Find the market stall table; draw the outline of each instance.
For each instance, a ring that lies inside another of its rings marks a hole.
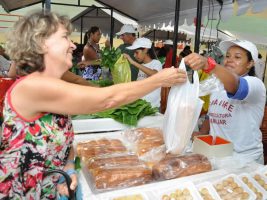
[[[147,198],[152,200],[156,199],[160,191],[167,191],[171,188],[177,187],[183,185],[192,185],[196,186],[204,182],[208,181],[212,182],[233,173],[240,174],[245,172],[252,173],[264,167],[255,163],[254,164],[241,169],[233,168],[223,169],[219,169],[204,173],[174,179],[162,181],[157,181],[147,184],[128,188],[109,191],[98,193],[91,188],[90,180],[88,176],[84,170],[80,170],[80,183],[82,187],[83,199],[87,200],[110,200],[116,197],[123,195],[141,194]],[[75,135],[74,147],[76,147],[77,143],[83,141],[93,139],[97,139],[105,137],[110,138],[119,138],[122,132],[123,131],[116,131],[112,132],[98,133],[85,134],[81,134]],[[194,197],[194,199],[202,199],[198,197]],[[255,195],[250,199],[254,199]]]

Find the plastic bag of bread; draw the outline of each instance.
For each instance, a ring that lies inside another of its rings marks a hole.
[[[184,84],[180,84],[172,87],[169,93],[167,104],[167,108],[164,115],[163,126],[163,133],[165,144],[167,149],[167,153],[182,154],[186,146],[190,140],[192,133],[196,125],[202,108],[203,102],[199,97],[199,80],[198,73],[194,71],[193,77],[194,83],[190,84],[189,80]],[[186,71],[184,60],[182,60],[179,68]]]
[[[153,176],[158,180],[162,180],[171,179],[179,177],[187,176],[204,172],[211,171],[212,169],[211,163],[209,161],[206,157],[200,154],[177,155],[174,155],[168,154],[165,158],[153,166]]]
[[[138,164],[134,165],[128,165],[108,167],[102,167],[95,169],[91,175],[91,179],[92,179],[91,183],[93,183],[93,188],[98,192],[115,189],[124,188],[128,187],[133,186],[141,185],[149,182],[152,181],[152,170],[145,165],[143,164]]]
[[[96,169],[106,167],[125,166],[141,164],[141,162],[138,157],[137,155],[129,153],[115,153],[113,154],[107,154],[94,157],[90,159],[87,163],[87,169],[88,167],[89,171],[92,171]]]
[[[158,128],[136,128],[138,129],[133,129],[125,131],[123,134],[124,137],[127,143],[128,142],[129,143],[129,147],[140,156],[141,156],[152,149],[159,146],[164,145],[162,130]]]
[[[154,163],[157,162],[166,156],[166,150],[163,138],[163,134],[161,129],[157,128],[136,128],[138,129],[133,129],[125,131],[123,134],[126,140],[129,144],[128,146],[138,155],[140,159],[150,163]]]
[[[113,139],[101,138],[103,139],[95,140],[89,140],[81,142],[78,143],[76,151],[78,156],[84,161],[88,160],[93,157],[100,155],[114,153],[119,153],[126,152],[127,150],[125,146],[123,144],[119,139]]]

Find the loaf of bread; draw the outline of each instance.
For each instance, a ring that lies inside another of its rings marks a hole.
[[[93,183],[94,181],[95,187],[97,190],[101,189],[101,190],[105,189],[109,190],[110,189],[115,189],[133,186],[144,184],[149,182],[152,181],[152,170],[147,167],[143,165],[131,165],[133,166],[113,167],[103,167],[99,168],[92,173]]]
[[[130,143],[134,143],[135,144],[133,150],[140,156],[141,156],[154,148],[156,148],[164,144],[163,136],[162,131],[158,128],[136,128],[138,129],[133,129],[125,133],[126,138]]]
[[[125,166],[129,166],[134,165],[141,164],[141,161],[139,160],[137,155],[129,154],[123,153],[125,154],[110,154],[102,156],[98,156],[93,158],[89,160],[87,166],[90,171],[93,170],[97,169],[95,168],[106,167]]]
[[[212,167],[210,162],[209,161],[205,156],[198,154],[190,154],[188,155],[179,156],[177,155],[169,155],[158,163],[153,166],[153,176],[158,180],[162,180],[171,179],[179,177],[187,176],[204,172],[211,171]]]
[[[120,140],[116,139],[108,139],[104,138],[102,139],[96,140],[92,140],[80,142],[77,145],[77,155],[82,158],[83,161],[87,160],[93,157],[100,155],[114,153],[120,153],[125,152],[128,150],[126,148]]]

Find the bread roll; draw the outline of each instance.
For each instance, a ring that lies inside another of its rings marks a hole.
[[[87,165],[89,170],[93,170],[100,167],[109,167],[120,166],[124,166],[128,165],[129,166],[134,165],[141,164],[141,162],[138,158],[137,155],[123,154],[125,155],[119,154],[111,154],[111,155],[95,157],[89,160]]]
[[[134,134],[137,134],[137,138],[136,145],[137,153],[140,157],[141,156],[154,148],[156,148],[164,144],[163,135],[161,130],[157,128],[139,128],[134,130],[133,129]]]
[[[101,138],[103,139],[96,140],[92,140],[80,142],[77,145],[77,155],[82,158],[83,161],[85,161],[93,157],[100,155],[114,153],[119,153],[126,152],[127,150],[120,140],[116,139],[111,139]]]
[[[205,156],[198,154],[192,154],[188,155],[181,156],[173,155],[169,155],[158,163],[153,166],[153,176],[158,180],[163,180],[175,178],[180,177],[187,176],[204,172],[211,171],[212,167],[209,161]]]
[[[147,183],[151,181],[152,179],[152,170],[144,166],[137,165],[133,165],[131,166],[125,167],[105,168],[107,167],[102,168],[98,168],[93,175],[93,179],[95,184],[96,189],[113,189],[122,188],[126,187],[139,185]]]

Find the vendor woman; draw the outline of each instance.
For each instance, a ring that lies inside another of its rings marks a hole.
[[[200,131],[201,134],[207,134],[209,133],[214,136],[218,136],[226,139],[233,143],[234,149],[234,157],[246,162],[255,161],[263,164],[263,152],[262,135],[260,128],[264,113],[266,97],[266,89],[262,81],[255,76],[255,63],[258,57],[258,50],[254,44],[245,40],[232,40],[228,41],[222,41],[219,46],[226,54],[224,61],[224,66],[219,65],[211,58],[206,58],[195,53],[188,55],[185,59],[185,63],[195,70],[201,69],[208,74],[213,74],[221,81],[224,86],[223,90],[212,93],[210,99],[210,103],[208,113],[208,121],[205,121]]]

